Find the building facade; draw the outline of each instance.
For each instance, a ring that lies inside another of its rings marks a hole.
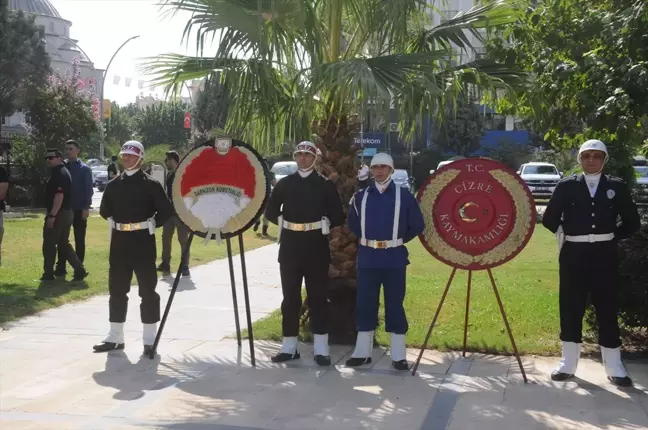
[[[78,68],[80,75],[80,86],[91,94],[94,103],[97,107],[101,106],[100,100],[102,93],[102,82],[104,70],[96,68],[94,64],[79,45],[77,40],[70,37],[71,22],[63,18],[49,0],[9,0],[9,10],[21,10],[27,15],[34,16],[36,24],[44,28],[46,41],[46,50],[50,57],[52,70],[55,75],[62,76],[71,73],[74,61],[78,61]],[[26,133],[26,119],[24,113],[17,113],[9,117],[0,118],[2,137],[7,138],[14,134]]]

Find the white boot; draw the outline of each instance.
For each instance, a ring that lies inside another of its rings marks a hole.
[[[328,334],[314,334],[314,355],[318,355],[326,357],[329,356]]]
[[[365,332],[358,332],[357,337],[355,349],[352,355],[352,358],[371,358],[373,350],[374,331],[367,331]]]
[[[279,352],[282,353],[292,354],[294,355],[297,351],[298,342],[298,338],[296,337],[284,337],[283,340],[282,346]]]
[[[614,378],[623,378],[627,377],[627,372],[621,360],[620,348],[607,348],[600,346],[603,362],[607,376]]]
[[[143,324],[143,344],[146,345],[152,346],[154,344],[157,333],[157,323],[154,323],[150,324]]]
[[[392,361],[396,362],[407,359],[406,358],[405,334],[400,334],[390,333],[390,353]]]
[[[570,375],[574,375],[576,372],[580,355],[580,343],[568,342],[562,341],[562,358],[559,364],[552,374],[552,379],[557,380],[565,380],[556,374]]]
[[[110,330],[103,342],[110,343],[121,344],[125,344],[124,329],[124,323],[118,323],[110,322]]]

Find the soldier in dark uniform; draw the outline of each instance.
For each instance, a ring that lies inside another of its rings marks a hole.
[[[601,173],[608,159],[607,147],[600,140],[589,140],[580,147],[578,158],[584,173],[566,178],[559,182],[546,209],[543,219],[544,226],[557,235],[559,244],[559,272],[560,278],[559,301],[562,349],[562,360],[550,377],[555,381],[565,381],[575,374],[580,354],[582,322],[589,293],[596,311],[599,333],[599,343],[608,379],[619,386],[628,386],[632,384],[621,361],[620,350],[621,343],[618,323],[616,298],[619,281],[619,270],[617,258],[617,241],[628,237],[640,229],[640,220],[637,209],[627,185],[620,179]],[[617,225],[617,217],[621,218],[621,223]]]
[[[128,141],[123,145],[120,153],[125,169],[123,173],[108,183],[101,202],[100,213],[103,218],[109,220],[111,227],[111,237],[109,261],[109,310],[110,332],[103,342],[94,346],[95,352],[103,352],[115,349],[123,349],[125,345],[123,328],[127,313],[128,299],[133,273],[137,276],[139,294],[141,298],[140,313],[143,329],[144,355],[150,354],[157,330],[157,323],[160,319],[160,297],[155,291],[157,284],[155,227],[163,225],[172,216],[173,210],[172,206],[159,182],[142,172],[140,168],[144,157],[144,146],[136,141]]]
[[[302,306],[301,287],[304,278],[311,313],[312,331],[314,335],[314,356],[316,363],[323,366],[330,365],[328,342],[327,289],[329,280],[328,273],[330,258],[328,238],[329,229],[343,224],[344,216],[339,195],[334,184],[314,171],[317,154],[317,149],[312,142],[300,142],[293,154],[298,166],[298,171],[278,181],[271,194],[265,214],[269,221],[279,226],[280,247],[279,259],[282,282],[283,301],[281,306],[282,318],[283,345],[278,355],[272,358],[273,363],[301,358],[297,349],[300,311]]]

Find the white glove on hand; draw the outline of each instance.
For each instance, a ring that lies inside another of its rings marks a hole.
[[[358,179],[362,181],[368,179],[369,173],[369,168],[365,165],[364,164],[360,170],[359,169],[358,175]]]
[[[156,224],[155,219],[156,218],[152,217],[148,219],[149,229],[150,236],[155,234]]]

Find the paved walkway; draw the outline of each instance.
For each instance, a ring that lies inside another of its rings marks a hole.
[[[373,366],[355,371],[342,366],[353,348],[332,346],[333,367],[325,369],[314,366],[310,345],[301,345],[302,359],[289,365],[273,365],[268,358],[279,348],[277,343],[256,341],[257,367],[252,369],[246,341],[240,350],[232,338],[234,323],[227,261],[218,261],[192,270],[192,280],[182,280],[160,348],[161,356],[153,360],[141,356],[141,327],[139,323],[137,293],[131,293],[126,351],[94,355],[90,349],[107,331],[107,297],[100,297],[26,318],[0,333],[0,429],[128,430],[139,429],[191,430],[328,429],[450,430],[605,429],[648,429],[648,363],[627,362],[637,387],[621,390],[606,382],[600,362],[582,360],[576,381],[554,384],[546,377],[558,359],[523,357],[531,383],[523,384],[516,361],[508,357],[473,355],[463,359],[460,354],[427,351],[416,376],[390,370],[390,358],[383,349],[375,349]],[[281,295],[276,259],[277,245],[272,245],[247,253],[253,320],[260,319],[279,306]],[[165,298],[169,287],[165,280],[157,288]],[[245,327],[243,296],[240,292],[241,324]],[[236,274],[241,277],[237,258]],[[412,361],[418,351],[410,351]]]

